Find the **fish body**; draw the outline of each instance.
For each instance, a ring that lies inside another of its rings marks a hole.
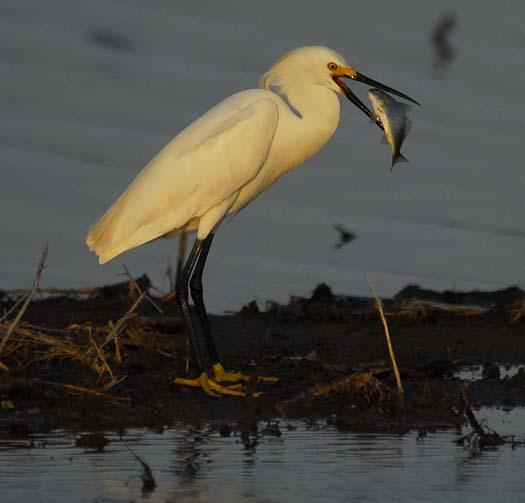
[[[392,151],[392,167],[398,162],[409,162],[400,152],[401,147],[408,133],[410,126],[410,120],[405,116],[410,107],[404,103],[400,103],[384,92],[377,89],[373,88],[368,91],[368,95],[373,107],[374,111],[373,121],[379,119],[383,125],[385,138],[389,145]]]

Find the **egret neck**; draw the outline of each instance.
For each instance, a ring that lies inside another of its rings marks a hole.
[[[280,98],[278,102],[279,110],[279,118],[278,132],[275,136],[275,141],[282,144],[282,148],[271,149],[281,154],[286,153],[286,158],[280,159],[283,168],[272,172],[272,183],[280,176],[301,164],[321,149],[333,135],[338,126],[340,114],[340,101],[335,91],[320,84],[315,84],[295,79],[290,85],[271,86],[271,90]],[[287,133],[280,135],[279,131]]]

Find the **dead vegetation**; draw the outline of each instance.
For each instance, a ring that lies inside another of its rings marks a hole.
[[[508,355],[508,363],[525,356],[521,334],[523,292],[513,288],[477,299],[475,293],[443,295],[421,291],[421,298],[410,286],[393,299],[380,299],[371,284],[375,299],[335,296],[327,285],[319,285],[309,298],[293,297],[286,306],[270,302],[262,312],[254,302],[234,315],[211,317],[228,366],[248,372],[280,376],[281,382],[260,400],[247,400],[234,408],[228,399],[216,403],[194,391],[175,386],[172,378],[190,371],[183,326],[170,293],[159,296],[146,276],[134,278],[126,268],[123,283],[92,289],[68,290],[40,288],[48,250],[44,250],[30,290],[0,291],[0,421],[59,414],[89,422],[117,419],[122,423],[166,422],[166,417],[200,416],[228,417],[254,413],[266,419],[278,413],[285,417],[337,415],[340,428],[371,427],[386,429],[424,422],[455,425],[465,417],[453,375],[459,366],[491,354]],[[505,384],[513,404],[525,399],[525,389],[522,380]],[[458,299],[469,304],[454,304]],[[491,396],[503,395],[499,390]]]
[[[36,385],[60,388],[74,395],[86,395],[103,399],[114,404],[130,404],[130,398],[108,393],[112,388],[126,379],[127,375],[121,369],[123,348],[147,348],[169,358],[174,358],[173,345],[165,343],[159,330],[168,326],[180,328],[176,320],[150,319],[138,315],[137,311],[140,305],[147,301],[162,315],[162,310],[147,292],[152,285],[146,275],[135,280],[125,267],[126,282],[99,288],[73,290],[51,289],[40,289],[39,286],[47,255],[47,246],[40,259],[32,288],[26,292],[18,290],[0,292],[2,304],[7,307],[0,319],[0,371],[9,374],[13,371],[30,373],[31,368],[55,367],[66,364],[76,364],[93,374],[92,386],[35,378],[11,378],[11,384],[28,386],[30,380]],[[36,293],[40,298],[48,300],[65,298],[81,302],[99,301],[104,304],[109,298],[131,303],[128,309],[116,320],[109,320],[104,324],[97,324],[91,321],[72,323],[60,328],[24,322],[23,317]]]

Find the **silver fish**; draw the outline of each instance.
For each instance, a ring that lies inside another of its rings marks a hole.
[[[400,149],[409,131],[411,125],[410,120],[406,117],[406,113],[410,108],[408,105],[398,102],[389,95],[378,89],[372,88],[368,90],[368,95],[373,107],[374,111],[373,121],[380,120],[384,128],[384,135],[386,140],[390,146],[393,155],[392,160],[392,168],[396,162],[409,162],[401,153]]]

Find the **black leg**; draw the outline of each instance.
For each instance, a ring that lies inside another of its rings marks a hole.
[[[210,328],[203,297],[203,290],[202,277],[205,265],[214,236],[211,232],[202,242],[202,248],[198,258],[190,280],[190,287],[191,293],[202,329],[203,334],[207,345],[208,352],[210,356],[212,365],[219,363],[219,357]]]
[[[205,366],[203,358],[200,351],[194,327],[189,310],[188,299],[188,282],[203,247],[203,241],[196,239],[189,256],[183,268],[175,286],[176,296],[186,327],[189,333],[191,345],[193,350],[195,360],[200,372],[205,372]]]

